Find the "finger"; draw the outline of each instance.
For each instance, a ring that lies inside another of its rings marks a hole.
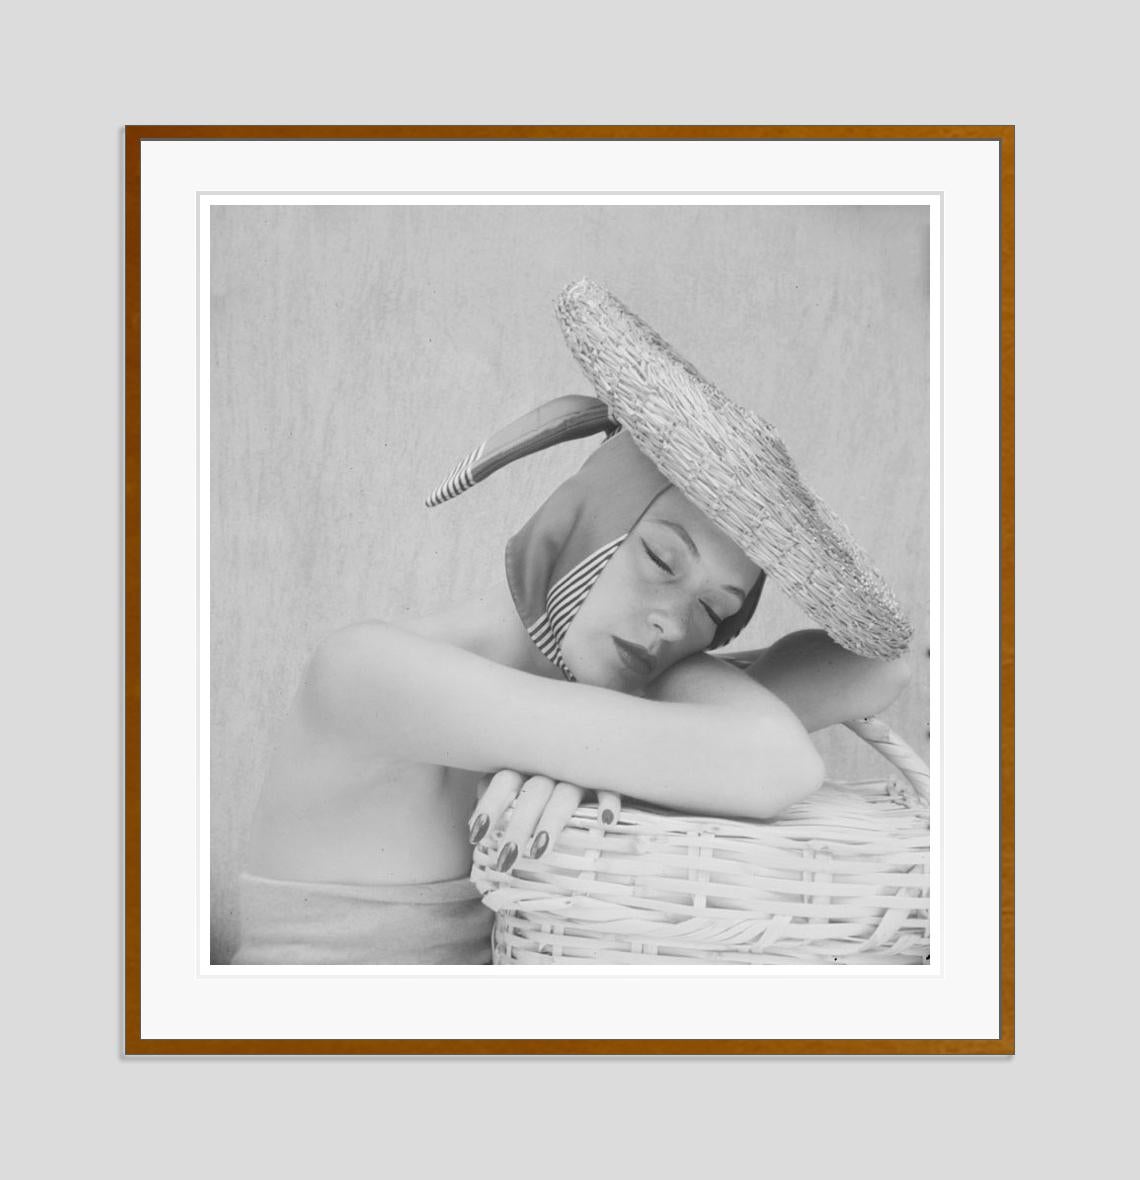
[[[519,854],[520,847],[526,846],[546,805],[555,789],[553,780],[545,776],[531,776],[524,784],[518,794],[513,811],[506,826],[500,846],[500,853],[496,869],[501,872],[508,872]]]
[[[469,835],[470,842],[474,845],[478,843],[489,828],[489,818],[485,818],[482,808],[482,800],[494,773],[488,772],[478,779],[475,786],[475,806],[468,821]]]
[[[604,827],[613,827],[617,822],[621,808],[620,796],[616,793],[608,790],[599,790],[597,793],[598,809],[600,821]]]
[[[538,821],[534,839],[527,853],[533,860],[542,856],[548,848],[556,844],[568,821],[580,805],[584,794],[583,789],[565,782],[559,782],[555,787],[543,812]]]
[[[469,822],[469,841],[474,845],[479,843],[497,822],[511,800],[522,785],[524,777],[516,771],[505,769],[493,774]]]

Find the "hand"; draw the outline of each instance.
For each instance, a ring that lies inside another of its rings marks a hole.
[[[556,843],[568,821],[580,805],[585,794],[584,788],[539,775],[527,777],[513,770],[503,770],[485,777],[486,786],[469,822],[470,843],[477,845],[493,830],[514,799],[516,804],[502,836],[497,871],[508,873],[523,848],[527,857],[537,859]],[[613,827],[620,813],[620,797],[611,791],[598,791],[599,814],[603,827]]]

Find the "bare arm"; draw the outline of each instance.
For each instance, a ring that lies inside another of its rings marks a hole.
[[[844,649],[821,630],[805,630],[786,635],[768,648],[757,651],[734,653],[731,658],[738,668],[744,664],[748,678],[765,687],[787,704],[810,733],[835,724],[878,713],[889,706],[905,688],[911,677],[912,659],[909,655],[888,661],[862,657]]]
[[[680,664],[655,681],[655,699],[639,698],[591,686],[536,677],[382,623],[366,623],[330,635],[309,664],[301,702],[312,724],[354,747],[362,757],[386,755],[480,771],[509,767],[619,792],[679,810],[767,818],[816,788],[823,777],[819,757],[795,717],[769,692],[736,671],[702,657],[687,671]]]

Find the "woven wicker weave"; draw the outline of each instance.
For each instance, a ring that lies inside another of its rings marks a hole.
[[[507,875],[496,870],[497,840],[493,835],[477,849],[472,878],[496,915],[492,961],[517,964],[660,963],[925,963],[929,948],[929,857],[928,772],[920,758],[879,720],[868,719],[849,726],[883,753],[905,777],[840,784],[829,783],[776,819],[762,822],[687,816],[644,806],[623,807],[617,826],[603,831],[594,806],[580,807],[555,847],[537,861],[521,857]]]

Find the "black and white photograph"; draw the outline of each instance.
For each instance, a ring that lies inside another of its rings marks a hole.
[[[530,203],[520,196],[476,202],[361,197],[336,203],[303,196],[216,198],[202,214],[199,249],[207,250],[203,446],[208,447],[208,739],[209,964],[237,971],[378,966],[827,968],[937,969],[939,951],[930,769],[940,735],[930,685],[939,660],[932,538],[932,202],[917,196],[756,197],[746,202]]]
[[[1015,5],[276,5],[17,6],[9,26],[13,143],[8,155],[6,503],[8,875],[10,1170],[20,1176],[306,1176],[382,1168],[401,1176],[638,1171],[657,1180],[755,1168],[802,1177],[918,1169],[924,1180],[1066,1172],[1109,1177],[1128,1159],[1125,1070],[1135,982],[1127,968],[1132,841],[1130,619],[1135,277],[1129,258],[1134,45],[1119,4],[1063,12]]]

